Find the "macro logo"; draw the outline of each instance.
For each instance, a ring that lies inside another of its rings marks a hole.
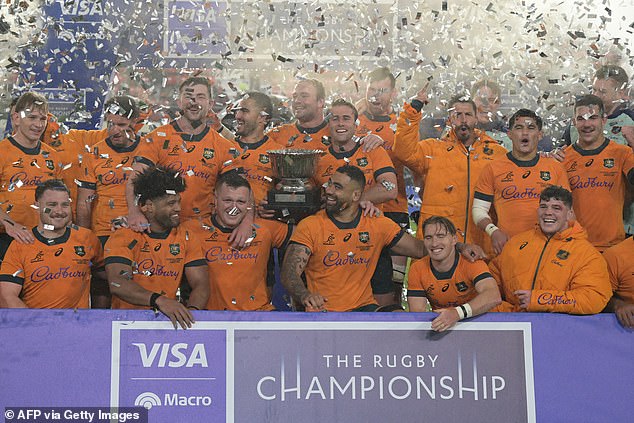
[[[134,405],[137,406],[141,406],[149,410],[156,406],[161,406],[161,402],[159,397],[155,393],[149,392],[144,392],[139,394],[135,400]]]

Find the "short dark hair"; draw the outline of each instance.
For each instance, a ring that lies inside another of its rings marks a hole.
[[[331,105],[331,109],[337,106],[343,106],[348,107],[353,111],[355,120],[355,122],[358,118],[358,112],[355,106],[350,102],[342,98],[337,98],[337,99],[333,101]]]
[[[49,190],[66,192],[70,199],[70,190],[61,179],[50,179],[42,182],[37,185],[35,192],[35,201],[39,201],[39,200],[45,192]]]
[[[441,216],[431,216],[424,221],[422,225],[423,234],[427,226],[435,224],[445,228],[448,234],[452,235],[456,235],[457,231],[455,225],[448,218]]]
[[[624,88],[628,84],[629,80],[628,75],[622,67],[614,65],[604,65],[598,69],[594,75],[595,79],[611,79],[618,83],[620,88]]]
[[[575,101],[574,108],[575,113],[577,108],[587,106],[587,107],[594,106],[598,106],[600,113],[601,117],[603,117],[605,113],[605,110],[603,102],[599,97],[592,94],[588,94],[580,97]]]
[[[448,104],[449,108],[449,109],[453,109],[456,103],[470,104],[475,114],[477,111],[477,107],[475,103],[471,97],[467,94],[458,94],[451,98]]]
[[[180,174],[173,170],[161,167],[148,167],[146,170],[136,176],[133,183],[135,196],[138,198],[138,204],[143,205],[149,200],[154,200],[172,194],[180,193],[184,191],[186,187],[185,181]]]
[[[239,188],[244,187],[249,189],[250,192],[251,188],[249,181],[245,177],[241,175],[237,169],[234,169],[219,175],[215,185],[215,189],[218,190],[221,185],[236,189]]]
[[[325,100],[325,95],[326,97],[324,85],[319,81],[319,80],[311,78],[305,78],[307,79],[302,79],[297,83],[307,83],[313,86],[316,90],[316,95],[318,100]]]
[[[381,67],[376,69],[375,69],[368,74],[367,79],[368,83],[385,80],[385,79],[389,79],[392,88],[395,88],[396,84],[396,79],[388,67]]]
[[[212,96],[212,86],[209,80],[205,77],[195,76],[197,77],[190,77],[185,80],[180,84],[179,89],[179,93],[183,92],[184,88],[195,85],[204,85],[207,89],[207,91],[210,97]]]
[[[269,96],[260,92],[252,91],[246,93],[243,97],[243,99],[252,99],[257,105],[260,108],[267,114],[267,121],[270,120],[273,115],[273,105],[271,100]]]
[[[549,201],[552,199],[561,200],[568,208],[572,208],[572,204],[573,200],[571,192],[565,188],[561,186],[552,185],[548,185],[540,194],[540,201]]]
[[[543,119],[537,115],[534,111],[527,109],[522,108],[516,111],[509,119],[509,129],[512,129],[517,119],[522,117],[529,118],[533,119],[537,125],[538,129],[541,130],[543,125]]]
[[[109,99],[104,105],[104,112],[107,113],[120,116],[130,120],[136,120],[140,114],[139,109],[135,101],[132,97],[125,95],[120,96],[116,96]]]
[[[32,92],[26,92],[19,97],[16,102],[13,111],[17,113],[31,109],[36,109],[41,110],[44,114],[48,113],[48,103],[46,97],[38,93]]]
[[[365,189],[365,183],[366,185],[365,177],[364,173],[358,167],[351,165],[347,164],[340,167],[335,171],[342,174],[343,174],[349,177],[353,181],[359,185],[362,191]]]

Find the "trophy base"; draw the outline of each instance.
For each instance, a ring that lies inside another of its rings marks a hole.
[[[272,190],[268,192],[268,205],[264,208],[275,211],[275,218],[285,222],[296,223],[304,218],[313,214],[320,210],[321,206],[321,194],[320,189],[313,188],[308,190],[290,192],[286,190]]]

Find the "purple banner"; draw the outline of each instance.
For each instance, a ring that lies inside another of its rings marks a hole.
[[[174,330],[163,316],[144,311],[94,311],[0,310],[0,408],[37,407],[148,407],[151,422],[204,421],[246,422],[263,421],[354,421],[375,422],[462,421],[475,422],[506,421],[522,422],[543,421],[571,422],[588,421],[627,422],[631,420],[630,400],[634,333],[621,328],[612,314],[581,317],[545,314],[489,314],[460,324],[448,334],[438,335],[429,330],[434,313],[250,313],[196,312],[197,322],[192,330]]]

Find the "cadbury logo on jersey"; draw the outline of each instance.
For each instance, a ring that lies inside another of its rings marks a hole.
[[[180,254],[180,246],[177,242],[177,244],[170,244],[169,247],[170,254],[174,255],[175,256],[179,254]]]
[[[359,241],[363,243],[367,243],[370,241],[370,237],[369,232],[359,232],[358,237],[359,237]]]
[[[612,158],[607,158],[603,160],[603,166],[606,168],[613,168],[615,163],[615,160]]]
[[[84,246],[74,246],[74,248],[75,254],[81,257],[85,256],[86,253],[85,252]]]

